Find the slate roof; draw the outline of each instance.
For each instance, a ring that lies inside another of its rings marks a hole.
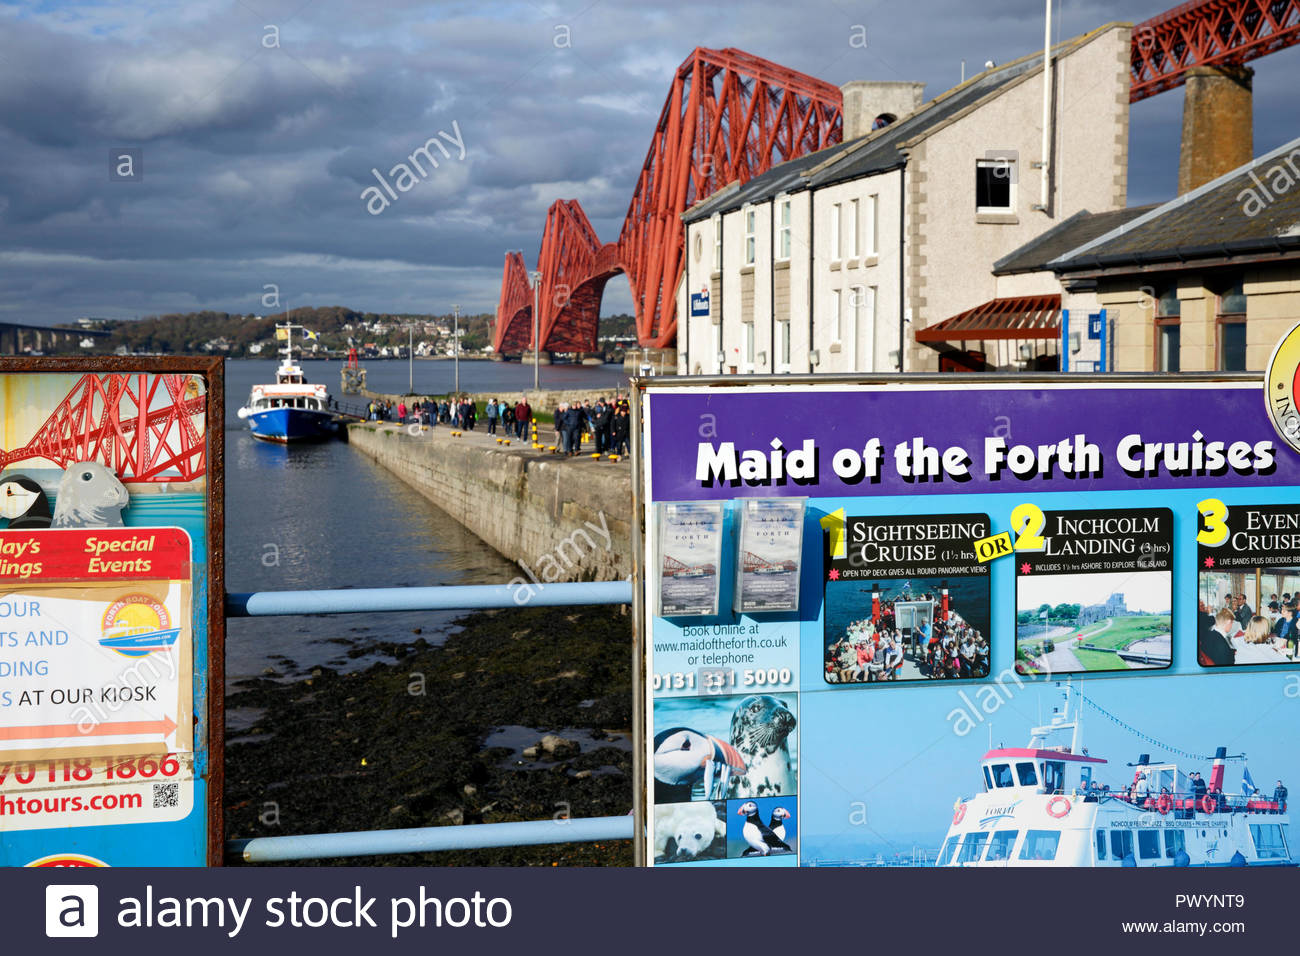
[[[1196,259],[1221,259],[1236,255],[1275,252],[1300,252],[1300,137],[1198,188],[1161,205],[1058,257],[1049,264],[1057,273]]]
[[[782,193],[793,193],[809,188],[817,188],[901,167],[907,162],[902,146],[926,134],[964,110],[997,93],[1022,77],[1042,68],[1042,53],[1038,52],[980,74],[919,107],[916,111],[887,126],[859,137],[783,163],[756,177],[738,188],[721,190],[682,213],[682,220],[689,224],[715,215],[734,211],[752,202],[766,201]],[[1054,49],[1054,58],[1067,55],[1109,28],[1102,28],[1057,45]]]
[[[1045,270],[1050,262],[1074,250],[1155,208],[1157,203],[1098,213],[1082,210],[1041,234],[994,263],[993,270],[994,275],[1007,275]]]

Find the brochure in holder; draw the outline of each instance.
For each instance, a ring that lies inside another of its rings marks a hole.
[[[785,612],[798,610],[802,543],[806,498],[742,499],[738,511],[740,526],[736,578],[735,610],[740,613]]]
[[[694,502],[690,503],[661,503],[658,514],[659,546],[658,614],[663,617],[686,616],[712,616],[718,614],[720,573],[724,524],[724,505],[720,502]]]

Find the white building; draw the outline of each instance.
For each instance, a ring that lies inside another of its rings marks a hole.
[[[1060,287],[1048,269],[1035,277],[1045,288],[1019,290],[1016,280],[993,275],[993,264],[1081,210],[1097,212],[1123,208],[1126,200],[1130,26],[1111,24],[1054,48],[1048,167],[1043,168],[1044,73],[1042,52],[990,69],[922,105],[920,84],[856,83],[844,87],[845,143],[785,163],[743,185],[734,184],[686,211],[686,268],[678,293],[677,370],[683,374],[886,371],[974,367],[1054,367],[1060,339]],[[960,319],[960,329],[940,323]]]

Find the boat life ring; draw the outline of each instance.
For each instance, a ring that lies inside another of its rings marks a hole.
[[[1046,812],[1051,816],[1058,819],[1067,816],[1071,809],[1071,804],[1068,798],[1058,795],[1048,801],[1046,808]],[[1063,807],[1057,808],[1057,804],[1063,804]]]
[[[1161,815],[1166,815],[1172,809],[1173,803],[1171,795],[1167,794],[1161,794],[1156,805],[1157,809]]]
[[[966,814],[967,806],[964,802],[957,806],[954,812],[952,823],[955,826],[961,823]]]
[[[1206,814],[1213,814],[1217,808],[1217,804],[1216,800],[1207,794],[1201,798],[1198,804],[1200,810]]]

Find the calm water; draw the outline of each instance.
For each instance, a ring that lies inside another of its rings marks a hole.
[[[413,376],[415,393],[444,394],[452,391],[455,378],[454,363],[450,360],[416,360],[409,367],[406,360],[367,360],[362,363],[367,372],[367,385],[371,390],[384,393],[405,393]],[[475,393],[498,391],[508,395],[532,388],[534,368],[516,363],[464,360],[459,363],[461,390]],[[556,390],[583,388],[626,388],[628,379],[620,363],[598,366],[566,365],[543,366],[540,370],[540,384],[543,389]],[[344,398],[339,392],[341,362],[308,360],[301,363],[309,380],[327,385],[336,398]],[[273,381],[273,372],[279,360],[243,360],[227,362],[228,381],[243,374],[244,369],[255,369],[265,376],[258,381]],[[243,389],[240,396],[241,404],[248,391]]]
[[[276,361],[229,361],[226,366],[226,588],[232,592],[266,590],[457,584],[508,583],[518,572],[514,566],[389,473],[341,441],[287,448],[256,441],[236,414],[254,383],[272,382]],[[323,664],[341,669],[365,665],[374,658],[348,658],[348,644],[359,640],[410,641],[418,627],[430,641],[446,634],[449,622],[464,612],[413,612],[378,615],[343,615],[229,620],[226,674],[231,684],[271,669],[288,677]],[[532,367],[484,362],[461,362],[461,387],[476,392],[531,387]],[[626,380],[620,366],[542,368],[543,388],[611,387]],[[377,391],[405,392],[407,384],[406,362],[367,362],[368,384]],[[453,373],[450,361],[415,362],[416,390],[448,391]],[[340,362],[307,361],[302,364],[310,381],[324,383],[338,396]]]

